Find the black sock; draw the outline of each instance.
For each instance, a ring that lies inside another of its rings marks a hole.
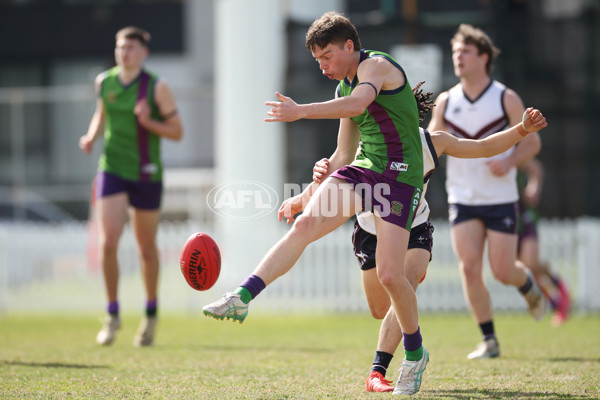
[[[490,320],[490,321],[482,323],[479,324],[479,326],[484,338],[484,340],[489,340],[487,339],[495,338],[495,332],[494,327],[493,320]]]
[[[384,376],[385,376],[390,363],[393,357],[393,354],[381,351],[376,351],[376,355],[374,360],[373,365],[371,370],[379,372]]]
[[[530,290],[533,284],[533,283],[529,275],[527,275],[527,279],[524,285],[523,286],[518,288],[519,292],[524,295],[525,294]]]
[[[147,300],[146,302],[146,306],[145,311],[147,317],[155,317],[157,314],[157,301],[156,299],[151,301]]]

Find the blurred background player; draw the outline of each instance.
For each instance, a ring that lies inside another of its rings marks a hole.
[[[149,33],[137,27],[125,27],[116,33],[115,59],[116,66],[98,75],[95,84],[99,98],[86,135],[80,137],[79,146],[86,153],[91,153],[95,140],[104,134],[104,150],[99,161],[99,170],[96,178],[97,214],[99,229],[100,262],[102,266],[108,303],[107,308],[108,315],[96,339],[98,344],[109,345],[114,341],[116,332],[120,327],[118,292],[119,270],[117,256],[118,245],[127,217],[127,209],[131,206],[131,220],[138,247],[146,297],[145,315],[134,338],[134,346],[148,346],[153,342],[157,320],[157,292],[159,269],[159,257],[156,239],[162,190],[162,166],[160,158],[160,138],[180,140],[182,136],[182,127],[170,88],[163,80],[143,69],[143,63],[148,55]]]
[[[467,358],[471,359],[497,357],[500,353],[493,323],[491,300],[483,278],[483,257],[486,240],[488,245],[489,262],[494,278],[504,284],[516,287],[526,300],[531,314],[537,321],[543,317],[545,306],[543,296],[531,273],[517,258],[518,190],[516,180],[516,166],[524,163],[540,152],[541,144],[539,135],[535,133],[527,136],[518,146],[492,158],[464,159],[448,157],[446,182],[453,247],[458,258],[465,296],[481,330],[483,341]],[[479,140],[520,122],[525,108],[515,92],[490,77],[494,60],[499,51],[485,32],[466,24],[461,24],[451,41],[454,72],[461,82],[438,96],[428,130],[433,131],[446,131],[457,137]]]
[[[432,254],[434,228],[429,219],[429,208],[425,198],[428,181],[438,164],[438,156],[445,154],[457,157],[488,157],[505,151],[523,138],[516,126],[479,141],[460,139],[441,131],[431,133],[421,128],[420,130],[423,147],[424,173],[424,184],[423,195],[412,226],[405,264],[404,274],[415,290],[424,279]],[[372,212],[363,212],[358,214],[352,239],[355,254],[359,262],[365,293],[369,307],[374,318],[381,319],[385,316],[380,329],[376,353],[370,373],[366,383],[366,390],[370,392],[389,392],[395,390],[390,381],[385,378],[387,369],[402,338],[402,333],[390,305],[390,300],[378,281],[375,271],[375,253],[377,241]],[[527,133],[535,132],[547,126],[545,119],[538,110],[528,109],[527,114],[532,118],[523,121],[523,126]],[[313,178],[319,184],[328,174],[328,159],[323,159],[315,164]],[[430,109],[427,101],[430,93],[423,95],[418,89],[421,83],[414,89],[422,119]],[[285,201],[294,202],[294,197]]]
[[[532,159],[518,167],[518,178],[520,190],[519,214],[519,234],[518,257],[533,273],[538,283],[554,312],[552,322],[556,325],[562,324],[568,317],[570,310],[570,294],[564,281],[555,273],[551,271],[548,263],[541,261],[539,257],[539,242],[537,224],[539,216],[537,209],[541,196],[544,174],[543,164],[536,158]]]

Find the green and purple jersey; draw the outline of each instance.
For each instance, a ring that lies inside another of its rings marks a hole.
[[[162,121],[154,100],[154,88],[158,77],[143,70],[133,82],[126,86],[121,83],[118,76],[120,67],[116,66],[105,72],[100,89],[100,96],[103,102],[105,121],[104,144],[104,151],[99,160],[99,170],[117,175],[124,179],[139,181],[162,181],[162,165],[160,159],[160,136],[148,131],[138,123],[134,110],[135,104],[139,99],[146,98],[151,110],[151,118]]]
[[[383,57],[404,73],[406,80],[405,85],[392,90],[381,90],[375,99],[362,114],[351,118],[358,126],[360,132],[361,148],[361,153],[351,165],[372,170],[396,181],[408,184],[416,188],[423,188],[423,153],[419,130],[419,114],[416,100],[402,68],[391,56],[385,53],[371,50],[361,50],[359,63],[367,59],[375,57]],[[357,76],[350,83],[347,78],[340,82],[337,89],[338,97],[349,96],[360,83]]]

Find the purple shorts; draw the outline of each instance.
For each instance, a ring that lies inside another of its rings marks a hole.
[[[348,165],[334,172],[329,176],[341,179],[349,183],[362,198],[362,209],[366,211],[372,211],[376,210],[383,220],[403,228],[410,231],[414,215],[422,193],[422,189],[387,178],[383,175],[371,170]]]
[[[113,174],[102,171],[99,171],[96,180],[96,195],[98,199],[111,195],[125,192],[128,196],[130,205],[139,209],[155,210],[160,208],[162,192],[162,182],[148,182],[136,181],[124,179]]]

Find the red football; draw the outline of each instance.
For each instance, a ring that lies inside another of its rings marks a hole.
[[[200,291],[206,290],[212,287],[219,277],[221,266],[221,258],[219,249],[215,241],[208,235],[204,233],[195,233],[188,238],[183,248],[180,259],[180,269],[188,284],[193,288]]]

